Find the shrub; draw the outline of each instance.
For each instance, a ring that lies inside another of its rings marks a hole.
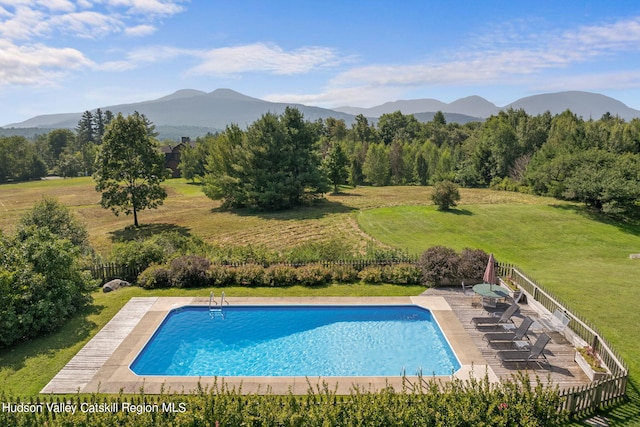
[[[172,286],[170,270],[166,266],[160,265],[151,265],[138,275],[137,282],[138,286],[147,289],[167,288]]]
[[[402,264],[396,264],[384,266],[382,271],[383,275],[383,281],[387,283],[398,284],[417,284],[421,282],[421,276],[422,276],[420,268],[415,264],[404,263]]]
[[[276,287],[283,286],[291,286],[296,284],[297,280],[297,273],[295,268],[290,266],[277,264],[269,267],[265,269],[264,276],[264,284],[268,286],[272,286]]]
[[[359,272],[358,276],[363,282],[368,283],[374,284],[383,282],[383,268],[380,266],[372,265],[366,267]]]
[[[79,249],[66,239],[60,239],[46,227],[40,228],[32,225],[21,230],[18,237],[6,237],[0,234],[0,348],[11,345],[17,341],[33,338],[55,330],[80,309],[91,301],[90,286],[95,285],[82,270],[79,263]]]
[[[459,254],[458,273],[458,278],[464,279],[481,280],[487,265],[489,258],[489,254],[480,249],[474,249],[466,248]]]
[[[91,252],[91,249],[88,238],[88,233],[85,226],[70,212],[68,208],[53,198],[48,197],[44,197],[42,201],[34,205],[32,209],[23,216],[20,221],[19,230],[23,230],[31,226],[39,228],[46,228],[60,239],[67,239],[74,245],[80,248],[81,252],[86,254]]]
[[[204,287],[209,285],[209,279],[208,270],[211,263],[209,260],[203,257],[191,255],[192,256],[183,256],[172,260],[170,266],[171,282],[173,286],[181,288],[187,288]]]
[[[304,243],[291,249],[283,255],[288,262],[297,263],[327,261],[337,261],[352,258],[352,248],[346,245],[343,240],[333,239],[328,241],[323,241],[317,242],[313,241]]]
[[[152,240],[135,240],[127,242],[116,244],[111,253],[110,258],[116,263],[126,265],[134,269],[141,271],[153,264],[162,264],[167,260],[163,246]]]
[[[453,249],[441,246],[435,246],[426,250],[420,257],[418,261],[418,265],[422,273],[422,283],[428,285],[433,285],[437,286],[443,283],[443,281],[452,281],[458,277],[458,256]]]
[[[335,264],[331,266],[331,280],[334,282],[346,283],[350,283],[355,282],[358,278],[358,273],[356,269],[350,264]]]
[[[299,284],[305,286],[319,286],[324,284],[328,282],[331,277],[331,273],[329,269],[322,266],[318,264],[309,264],[296,269],[296,277]]]
[[[233,268],[233,270],[236,282],[237,285],[246,286],[260,286],[264,285],[264,277],[265,269],[261,265],[251,264],[246,264],[241,266]]]
[[[437,182],[434,186],[433,192],[431,197],[434,204],[438,206],[438,209],[443,210],[447,210],[455,206],[460,199],[460,195],[456,184],[447,180]]]
[[[225,287],[223,286],[233,285],[236,279],[235,276],[235,269],[231,267],[222,265],[216,265],[212,264],[208,270],[209,282],[212,286]]]

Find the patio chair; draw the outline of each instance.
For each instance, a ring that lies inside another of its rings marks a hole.
[[[525,337],[527,332],[534,321],[530,317],[526,317],[521,323],[518,328],[512,331],[504,332],[494,332],[486,333],[482,338],[487,341],[488,345],[489,345],[495,342],[502,342],[506,341],[508,342],[521,340]]]
[[[466,296],[470,296],[472,297],[477,295],[473,290],[473,285],[465,285],[464,281],[461,282],[462,286],[462,290],[464,295]]]
[[[548,331],[557,332],[562,332],[566,328],[570,321],[569,317],[563,312],[559,309],[555,309],[553,315],[537,319],[536,318],[536,322]]]
[[[473,285],[465,285],[464,281],[462,281],[462,288],[463,294],[471,299],[471,303],[472,307],[476,307],[480,305],[477,299],[478,295],[473,290]]]
[[[476,328],[483,327],[494,327],[499,326],[506,323],[511,322],[511,317],[518,311],[520,307],[517,303],[514,303],[508,307],[505,312],[501,313],[495,313],[491,316],[483,317],[473,317],[471,320],[474,324]]]
[[[502,366],[506,363],[524,363],[526,367],[530,361],[535,361],[539,363],[540,358],[543,358],[548,365],[549,363],[544,354],[544,348],[550,340],[550,338],[546,333],[542,333],[535,342],[533,346],[526,350],[502,350],[497,352],[496,357],[500,358]]]

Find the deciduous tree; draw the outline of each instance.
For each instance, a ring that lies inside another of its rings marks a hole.
[[[96,183],[96,190],[102,193],[101,202],[102,207],[111,209],[117,215],[122,212],[128,215],[133,214],[135,227],[139,226],[137,213],[141,210],[155,208],[162,204],[167,195],[166,191],[159,185],[170,175],[164,164],[164,156],[160,151],[157,143],[150,133],[150,122],[142,115],[136,114],[126,117],[119,113],[106,128],[102,144],[99,148],[94,176]]]

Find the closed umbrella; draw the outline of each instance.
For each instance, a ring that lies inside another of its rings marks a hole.
[[[495,268],[495,259],[492,253],[490,255],[485,272],[483,277],[483,281],[492,285],[496,284],[497,280]]]

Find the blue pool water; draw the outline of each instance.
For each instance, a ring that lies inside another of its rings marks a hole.
[[[207,307],[187,307],[171,311],[131,365],[132,372],[140,375],[187,376],[398,376],[404,374],[449,375],[461,366],[429,311],[416,306],[233,306],[224,308],[224,319],[218,314],[212,318]]]

